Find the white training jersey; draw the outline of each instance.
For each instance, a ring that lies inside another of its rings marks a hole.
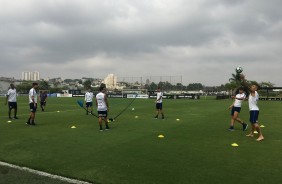
[[[37,103],[37,94],[35,89],[33,88],[31,88],[29,92],[29,103],[33,103],[32,98],[33,96],[34,98],[34,102]]]
[[[17,97],[16,89],[15,88],[13,89],[9,89],[7,93],[8,98],[8,102],[16,102],[17,101],[16,97]]]
[[[241,107],[242,105],[242,103],[243,101],[246,97],[245,93],[241,93],[243,94],[237,94],[235,97],[234,107]],[[242,100],[238,100],[241,99],[242,99]]]
[[[258,91],[255,91],[255,95],[253,97],[250,93],[248,101],[249,103],[249,110],[259,110],[259,108],[257,104],[258,98],[259,100],[259,96],[257,92]]]
[[[105,100],[105,94],[101,92],[96,95],[97,106],[97,110],[100,111],[107,111],[107,106]]]
[[[91,92],[86,92],[85,97],[85,102],[92,102],[93,100],[93,93]]]
[[[162,103],[162,99],[163,93],[162,92],[158,92],[157,95],[157,103]],[[159,99],[159,100],[158,101],[158,99]]]

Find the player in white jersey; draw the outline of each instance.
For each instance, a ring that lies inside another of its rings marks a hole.
[[[256,140],[256,141],[260,141],[264,140],[264,136],[263,135],[260,127],[258,122],[259,112],[259,108],[257,104],[258,99],[259,101],[259,96],[257,92],[258,88],[258,86],[254,84],[249,87],[245,79],[245,77],[242,73],[241,78],[243,80],[243,84],[248,87],[250,94],[248,98],[249,107],[250,113],[250,121],[252,125],[251,132],[247,135],[246,136],[250,137],[254,137],[254,132],[257,131],[259,136],[258,137]]]
[[[14,85],[15,84],[10,84],[10,88],[7,93],[6,98],[5,104],[6,106],[8,101],[8,105],[9,111],[8,110],[9,119],[13,119],[11,117],[11,112],[13,108],[14,110],[14,119],[18,119],[17,114],[17,94],[16,89]]]
[[[35,121],[35,115],[37,107],[37,102],[38,98],[36,90],[38,87],[38,83],[34,83],[33,82],[32,87],[29,92],[29,102],[30,112],[30,116],[27,122],[25,123],[28,125],[35,125],[34,119]]]
[[[241,110],[242,103],[245,99],[246,97],[244,89],[244,87],[241,87],[237,90],[239,91],[234,98],[235,98],[234,103],[233,101],[232,105],[228,108],[231,109],[231,119],[230,128],[227,130],[234,131],[234,125],[235,121],[239,122],[243,127],[243,131],[245,131],[247,129],[248,125],[242,121],[239,117],[239,114]]]
[[[86,114],[87,116],[89,113],[89,111],[92,115],[93,111],[93,94],[90,90],[92,89],[89,88],[87,92],[85,94],[85,102],[87,111]]]
[[[107,130],[111,129],[110,128],[108,125],[108,113],[109,107],[107,98],[106,93],[106,88],[101,86],[99,90],[100,91],[96,96],[96,103],[98,114],[98,122],[100,127],[100,131],[103,131],[102,124],[103,119],[105,121],[106,129]]]
[[[163,115],[162,116],[162,119],[164,119],[163,107],[162,104],[163,104],[162,101],[163,94],[160,89],[160,87],[158,87],[157,92],[157,98],[155,102],[156,104],[156,112],[155,119],[158,119],[159,114]]]

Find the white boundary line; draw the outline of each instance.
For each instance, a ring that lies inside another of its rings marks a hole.
[[[88,182],[87,182],[74,179],[72,179],[56,175],[55,175],[48,173],[32,169],[26,167],[22,167],[15,165],[7,163],[0,161],[0,165],[5,166],[16,169],[23,171],[25,171],[41,176],[47,177],[49,178],[58,180],[63,181],[70,183],[79,184],[92,184]]]

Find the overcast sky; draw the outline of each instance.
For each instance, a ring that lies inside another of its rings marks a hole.
[[[21,71],[39,71],[42,78],[53,77],[73,78],[92,77],[104,77],[111,72],[119,77],[162,76],[182,76],[183,84],[199,82],[208,86],[226,84],[237,66],[242,66],[247,79],[251,80],[271,82],[278,86],[282,86],[282,0],[277,0],[0,0],[0,76],[21,78]]]

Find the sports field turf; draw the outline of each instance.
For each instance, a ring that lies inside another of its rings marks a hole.
[[[230,112],[228,108],[232,102],[231,100],[216,100],[210,98],[198,100],[164,100],[165,119],[154,120],[154,100],[142,99],[136,99],[129,109],[122,114],[116,121],[110,124],[111,130],[100,132],[96,118],[90,115],[86,116],[84,111],[76,102],[79,98],[49,98],[47,103],[46,112],[38,111],[36,119],[38,125],[34,127],[25,125],[29,113],[27,97],[18,97],[19,114],[19,119],[8,123],[7,112],[7,107],[2,105],[0,109],[0,161],[6,162],[54,174],[100,184],[161,184],[184,183],[254,183],[258,184],[267,183],[282,183],[282,156],[282,137],[281,133],[282,127],[282,103],[273,101],[260,101],[259,106],[261,110],[259,119],[261,124],[265,126],[262,130],[266,140],[257,143],[254,138],[249,138],[244,135],[248,132],[243,132],[240,125],[236,123],[234,132],[227,131],[230,120]],[[129,104],[132,99],[109,99],[110,107],[109,117],[113,117]],[[245,101],[239,117],[248,122],[248,105]],[[8,177],[9,172],[0,172],[0,183]],[[232,147],[231,143],[237,143],[240,147]],[[0,104],[4,104],[4,98],[0,98]],[[157,138],[161,133],[165,138]],[[77,127],[73,130],[71,126]],[[134,112],[130,109],[134,107]],[[181,121],[176,121],[177,117]]]

